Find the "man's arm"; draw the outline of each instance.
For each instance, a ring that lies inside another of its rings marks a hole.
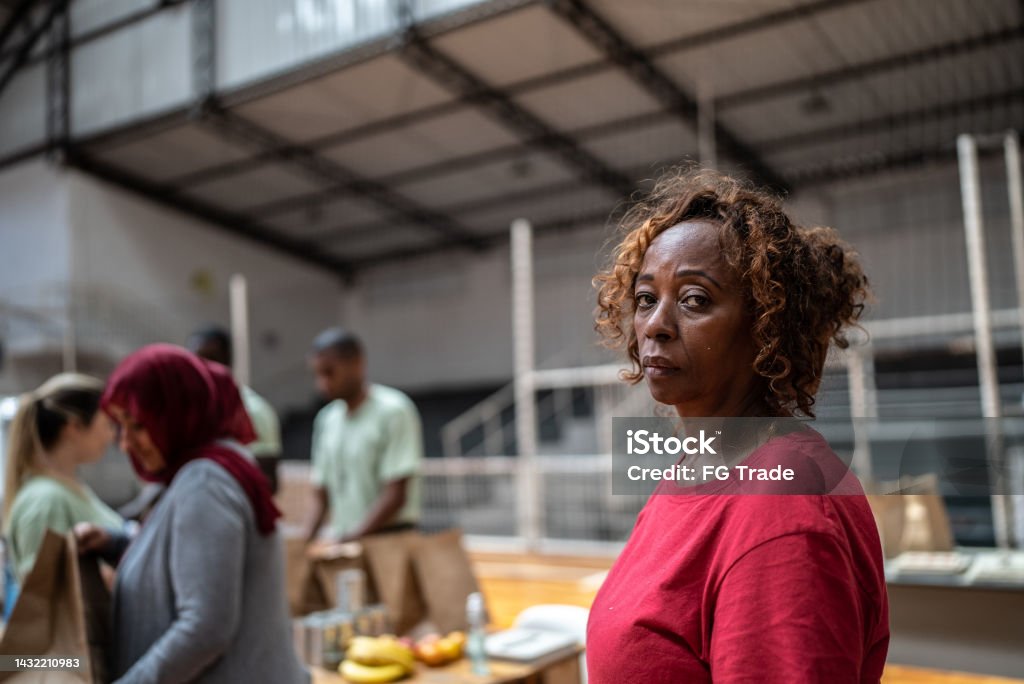
[[[409,476],[386,483],[367,515],[359,525],[339,541],[343,542],[352,541],[380,530],[398,513],[405,504],[407,485]]]
[[[328,506],[328,495],[325,487],[313,484],[312,489],[312,504],[306,529],[305,538],[307,545],[315,540],[326,513]]]

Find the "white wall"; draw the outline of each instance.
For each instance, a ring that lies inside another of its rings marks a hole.
[[[70,263],[67,235],[66,208],[67,200],[66,177],[39,158],[21,165],[14,170],[0,174],[0,237],[4,241],[0,250],[0,298],[29,292],[40,283],[53,282],[66,277]]]
[[[80,174],[73,174],[70,180],[69,212],[73,226],[72,269],[76,289],[100,301],[92,303],[93,319],[108,319],[112,333],[123,327],[156,338],[183,344],[192,328],[205,322],[229,323],[228,280],[233,273],[242,273],[248,278],[252,337],[252,386],[279,407],[307,404],[313,395],[311,380],[305,368],[305,355],[315,333],[338,320],[341,282],[331,274],[221,231]]]
[[[39,349],[59,350],[65,332],[64,289],[61,283],[66,282],[70,267],[70,255],[66,217],[67,197],[66,178],[39,159],[20,165],[17,170],[0,174],[0,334],[4,340],[8,356]],[[19,387],[19,376],[12,367],[0,375],[0,392]]]
[[[367,342],[370,372],[376,381],[408,388],[506,382],[512,377],[513,361],[510,258],[507,246],[479,255],[456,253],[378,268],[361,277],[352,291],[346,295],[342,320]],[[546,366],[597,362],[608,357],[595,346],[590,315],[594,304],[589,284],[603,239],[599,232],[589,231],[568,236],[535,240],[535,318],[537,329],[536,355],[539,363]]]
[[[338,320],[341,286],[333,275],[149,202],[75,172],[58,170],[35,160],[0,173],[0,298],[36,308],[48,302],[73,303],[76,334],[84,364],[102,355],[115,358],[144,343],[158,340],[183,343],[193,327],[206,322],[229,323],[227,284],[231,273],[243,273],[249,280],[253,342],[253,386],[279,408],[308,404],[314,395],[304,356],[315,333]],[[20,347],[19,355],[12,354],[5,374],[0,377],[0,392],[23,391],[58,368],[63,324],[44,339],[24,335],[26,325],[5,315],[0,332],[9,340],[13,331]],[[47,359],[34,358],[30,347],[41,348],[45,342]]]

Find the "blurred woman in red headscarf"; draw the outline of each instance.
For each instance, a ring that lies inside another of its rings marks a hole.
[[[76,530],[82,547],[120,559],[114,591],[115,634],[112,667],[118,682],[271,682],[285,684],[310,681],[293,650],[285,594],[282,542],[276,531],[277,512],[266,480],[242,446],[255,438],[237,388],[226,368],[205,361],[176,346],[163,344],[145,347],[126,358],[112,374],[100,405],[120,427],[120,443],[141,478],[166,485],[166,491],[132,543],[115,532],[85,525]]]

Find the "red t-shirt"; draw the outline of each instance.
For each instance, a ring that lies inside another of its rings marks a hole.
[[[781,462],[803,472],[845,473],[838,483],[830,482],[827,490],[853,493],[824,495],[668,494],[652,495],[639,516],[632,535],[594,601],[587,630],[587,663],[590,684],[729,682],[838,684],[880,682],[889,642],[888,607],[880,543],[874,520],[860,486],[816,431],[806,430],[774,438],[751,454],[746,464],[762,468]]]

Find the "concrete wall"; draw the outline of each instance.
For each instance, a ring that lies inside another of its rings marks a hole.
[[[69,228],[67,222],[67,183],[64,174],[55,172],[42,161],[32,161],[19,166],[16,172],[0,173],[0,339],[4,340],[5,354],[9,359],[21,355],[22,364],[7,363],[0,371],[0,394],[20,391],[60,366],[55,362],[45,363],[36,358],[43,349],[49,356],[58,359],[65,332],[65,286],[70,267]]]
[[[305,353],[315,332],[337,321],[341,283],[332,275],[244,240],[235,237],[76,173],[70,181],[69,211],[73,225],[73,279],[77,290],[92,298],[98,312],[115,308],[111,326],[119,331],[121,326],[150,337],[183,343],[191,329],[204,322],[229,323],[228,280],[233,273],[245,274],[249,284],[252,339],[252,386],[279,407],[307,404],[312,396],[311,382],[305,368]]]
[[[56,170],[40,162],[31,162],[0,173],[0,297],[9,301],[16,298],[30,306],[40,303],[43,293],[56,303],[73,303],[76,336],[85,364],[104,364],[102,356],[117,357],[142,344],[158,340],[183,343],[191,329],[204,322],[229,323],[228,280],[234,272],[248,277],[251,300],[253,386],[279,408],[308,405],[313,395],[304,359],[312,335],[338,320],[341,286],[334,276],[161,207],[80,174]],[[0,377],[0,391],[20,391],[59,367],[59,358],[29,362],[23,354],[20,367],[31,366],[32,372],[18,374],[19,359],[12,356],[7,375]],[[51,351],[60,349],[63,326],[49,336]],[[19,334],[18,343],[27,352],[34,343]]]

